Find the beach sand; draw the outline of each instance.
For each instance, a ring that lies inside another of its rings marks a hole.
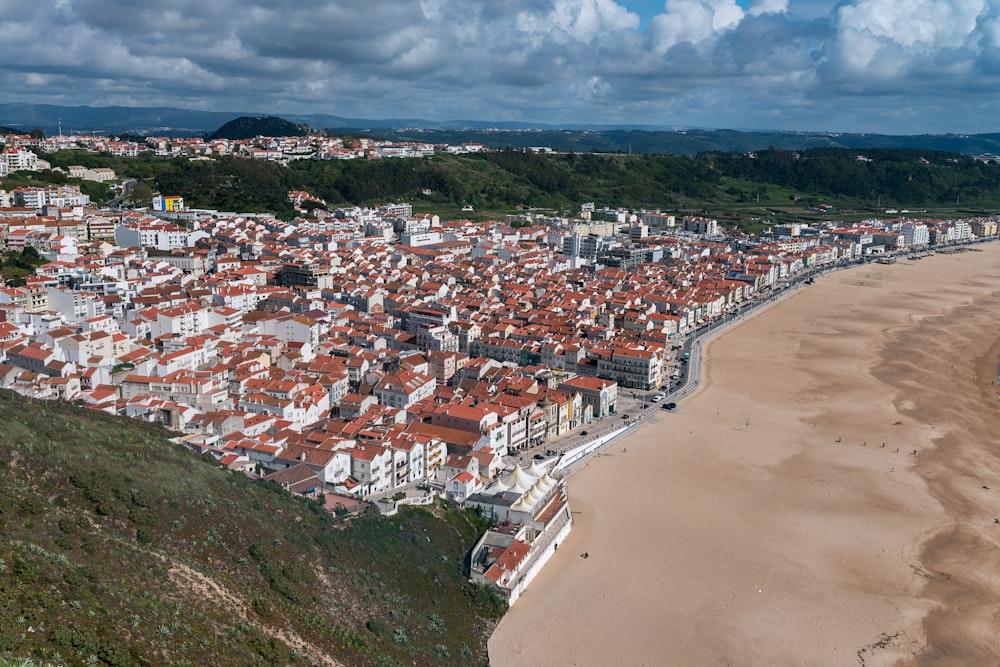
[[[498,627],[490,641],[491,665],[785,665],[1000,664],[1000,523],[1000,462],[995,435],[1000,425],[997,374],[1000,333],[1000,244],[983,244],[977,250],[885,265],[870,265],[830,274],[705,343],[702,385],[673,415],[659,410],[647,424],[609,448],[568,481],[575,531]]]

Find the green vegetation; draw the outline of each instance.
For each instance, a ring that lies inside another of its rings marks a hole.
[[[26,283],[25,278],[33,272],[33,270],[47,261],[40,255],[34,247],[27,246],[21,252],[7,252],[0,254],[0,274],[7,286],[22,286]]]
[[[288,199],[288,190],[299,189],[290,171],[272,162],[232,157],[224,157],[219,159],[191,161],[184,159],[177,159],[170,162],[155,177],[155,189],[161,193],[183,196],[186,206],[209,208],[225,211],[267,211],[286,219],[293,217],[294,211]]]
[[[808,150],[814,148],[849,148],[853,150],[879,148],[932,150],[976,155],[986,153],[1000,153],[1000,134],[953,135],[893,135],[816,132],[766,132],[694,129],[679,131],[644,130],[623,128],[595,130],[532,129],[510,130],[486,129],[412,129],[368,129],[364,135],[378,139],[443,144],[481,143],[495,149],[541,147],[560,152],[592,152],[695,156],[707,152],[742,152],[778,148],[790,150]],[[332,129],[326,131],[332,134],[357,133],[357,128]]]
[[[753,154],[712,152],[692,156],[603,153],[538,154],[512,149],[476,154],[437,154],[429,158],[366,160],[294,161],[287,167],[271,162],[232,157],[198,160],[145,157],[130,160],[64,150],[51,156],[52,165],[108,166],[123,176],[139,179],[132,201],[145,207],[153,191],[183,196],[188,206],[230,211],[268,211],[287,219],[295,213],[287,200],[288,190],[305,190],[327,201],[330,206],[408,201],[418,210],[438,213],[445,217],[486,219],[530,207],[573,215],[582,202],[635,209],[658,208],[679,214],[714,215],[726,224],[748,229],[770,224],[774,216],[792,215],[807,222],[820,214],[813,209],[820,203],[832,205],[843,219],[858,219],[872,215],[879,208],[933,209],[944,214],[968,215],[1000,208],[1000,165],[980,162],[959,154],[927,150],[818,148],[799,152],[774,148]],[[468,204],[475,208],[472,217],[461,209]]]
[[[309,132],[308,126],[296,124],[278,117],[267,116],[263,117],[239,117],[226,123],[206,138],[211,139],[227,139],[236,140],[251,139],[258,136],[276,137],[293,136],[306,136]]]
[[[93,412],[64,403],[31,401],[9,392],[0,395],[0,544],[0,660],[73,665],[228,665],[327,664],[327,659],[350,665],[434,665],[449,662],[444,656],[463,656],[463,664],[486,664],[485,640],[506,606],[489,592],[466,582],[466,556],[485,526],[479,516],[440,505],[430,509],[406,508],[391,519],[371,513],[345,520],[334,518],[312,501],[292,497],[275,485],[255,483],[166,440],[171,434],[159,427]]]

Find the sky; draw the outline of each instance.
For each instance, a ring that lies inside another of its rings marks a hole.
[[[0,101],[99,106],[159,106],[269,114],[327,113],[349,118],[508,121],[565,126],[595,125],[760,130],[788,130],[901,134],[996,132],[1000,127],[1000,0],[367,0],[169,0],[0,0]]]

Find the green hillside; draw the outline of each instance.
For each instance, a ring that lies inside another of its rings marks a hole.
[[[463,217],[462,206],[472,205],[480,218],[496,217],[528,206],[573,214],[583,202],[630,209],[659,208],[680,214],[709,214],[745,227],[762,215],[791,214],[808,218],[810,205],[824,203],[863,218],[879,208],[933,209],[964,215],[1000,208],[1000,164],[981,162],[960,154],[930,150],[817,148],[803,151],[769,149],[750,153],[706,152],[696,156],[589,153],[536,154],[514,149],[476,154],[437,154],[428,158],[365,160],[294,161],[286,167],[273,162],[230,157],[191,161],[185,158],[142,158],[131,160],[65,151],[51,155],[52,164],[82,164],[115,168],[121,175],[140,179],[141,193],[133,201],[148,206],[148,194],[154,191],[183,196],[188,206],[226,211],[268,211],[286,219],[294,214],[286,196],[289,190],[305,190],[327,201],[330,206],[410,201],[416,210],[436,212],[446,217]]]
[[[364,135],[378,139],[445,144],[482,143],[494,149],[509,147],[543,147],[560,152],[612,152],[694,156],[707,152],[740,152],[762,150],[772,147],[790,150],[808,150],[816,147],[863,149],[877,148],[934,150],[972,155],[1000,152],[1000,134],[954,135],[896,135],[777,131],[749,131],[694,129],[672,131],[629,128],[579,129],[536,128],[532,129],[471,128],[455,129],[409,126],[398,126],[394,129],[369,125]],[[353,134],[359,132],[357,126],[326,129],[331,134]]]
[[[169,433],[156,426],[100,414],[63,403],[30,401],[4,390],[0,402],[0,558],[0,659],[71,665],[421,665],[486,663],[485,639],[505,607],[497,597],[466,582],[464,559],[484,527],[479,516],[440,505],[432,510],[409,510],[389,519],[367,514],[347,520],[334,518],[311,501],[294,498],[282,490],[227,471],[168,441]]]
[[[308,134],[309,130],[308,126],[296,124],[281,118],[272,116],[257,117],[243,116],[227,122],[206,138],[211,139],[223,139],[238,140],[249,139],[259,136],[275,137],[298,136],[304,136]]]
[[[403,200],[412,202],[416,210],[430,210],[459,217],[462,204],[471,204],[484,215],[494,215],[529,206],[574,214],[581,202],[625,208],[660,208],[679,213],[704,213],[744,221],[778,209],[809,215],[806,206],[822,202],[866,215],[881,207],[988,210],[1000,207],[1000,165],[982,163],[957,154],[903,149],[817,149],[799,152],[771,149],[752,154],[708,153],[694,157],[579,153],[544,155],[511,150],[465,155],[437,154],[430,158],[311,162],[295,162],[286,168],[275,165],[254,167],[268,175],[255,183],[235,176],[225,192],[246,191],[272,199],[290,182],[335,205],[343,203],[360,204]],[[222,161],[206,167],[181,164],[170,175],[168,190],[198,198],[203,177],[194,177],[200,168],[217,171],[212,182],[224,182],[223,174],[244,174],[249,168]]]

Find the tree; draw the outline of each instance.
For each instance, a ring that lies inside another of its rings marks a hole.
[[[44,139],[46,136],[45,132],[40,128],[36,127],[30,131],[29,135],[34,139]]]

